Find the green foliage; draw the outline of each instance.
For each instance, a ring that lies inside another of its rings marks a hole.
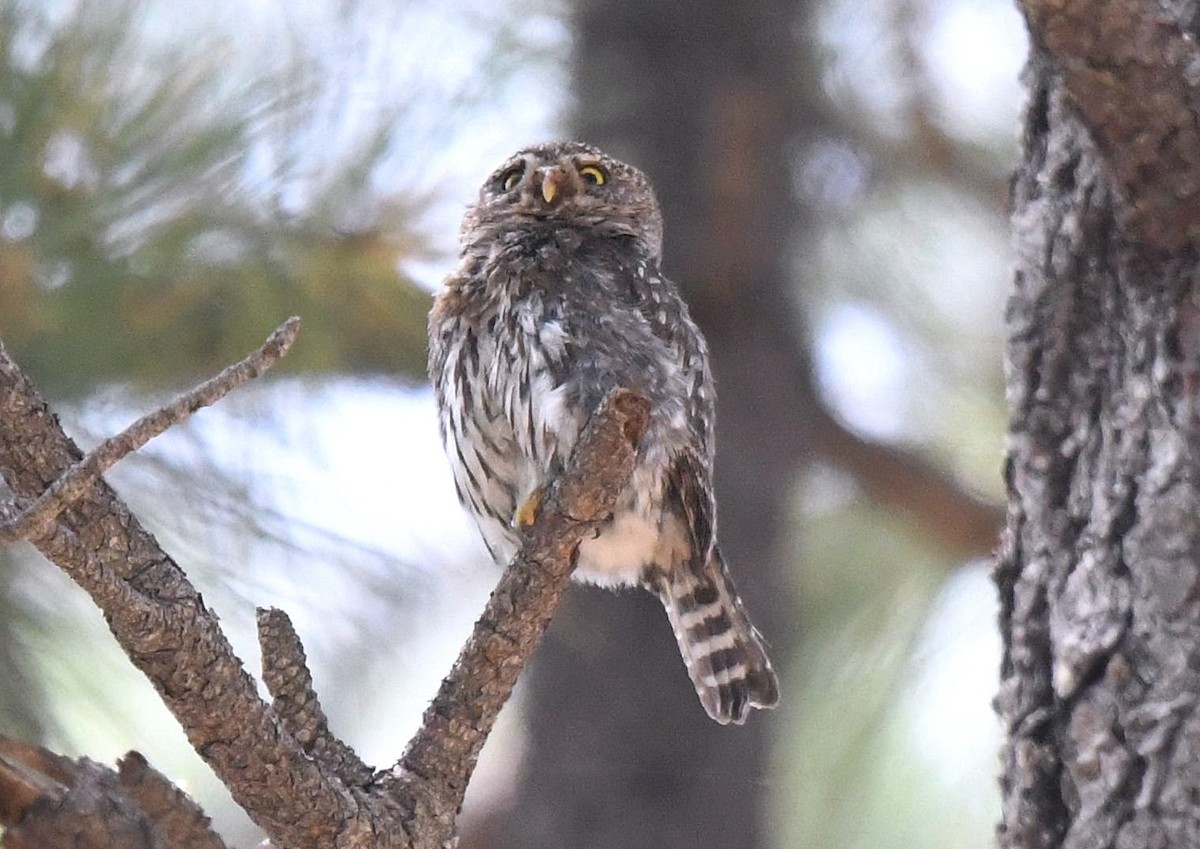
[[[18,582],[17,566],[11,552],[0,549],[0,732],[23,739],[32,740],[40,739],[51,725],[43,711],[46,695],[28,652],[28,645],[44,641],[47,635],[47,627],[14,599],[14,584]]]
[[[781,846],[872,848],[985,846],[991,841],[997,790],[989,778],[999,733],[989,706],[998,664],[997,646],[979,635],[994,637],[992,590],[980,572],[960,572],[947,582],[945,557],[903,521],[863,504],[843,504],[806,518],[801,539],[800,618],[805,628],[798,662],[787,674],[796,692],[778,756],[783,764],[778,826]],[[973,616],[966,622],[947,614],[957,608]]]
[[[0,12],[0,181],[0,335],[41,384],[54,394],[77,394],[109,381],[152,387],[211,372],[246,353],[280,320],[297,313],[305,320],[305,335],[287,368],[309,372],[423,372],[425,295],[397,272],[398,260],[420,252],[412,230],[415,207],[373,198],[369,184],[373,165],[389,142],[379,128],[349,158],[307,186],[303,204],[285,203],[285,192],[303,164],[296,154],[261,155],[264,145],[288,150],[290,129],[307,117],[312,90],[277,68],[248,75],[234,73],[214,36],[185,50],[158,51],[140,34],[147,3],[125,0],[112,4],[82,4],[58,23],[38,3],[4,2]]]

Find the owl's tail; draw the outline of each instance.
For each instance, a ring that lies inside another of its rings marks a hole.
[[[766,653],[762,638],[747,616],[716,545],[698,572],[681,565],[662,578],[662,583],[656,588],[667,612],[689,674],[705,710],[716,722],[743,724],[750,708],[774,708],[779,700],[778,682]]]

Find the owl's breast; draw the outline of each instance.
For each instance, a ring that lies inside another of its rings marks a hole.
[[[525,242],[511,244],[465,274],[462,306],[442,347],[451,351],[441,379],[458,383],[455,392],[446,392],[452,466],[456,465],[458,483],[496,559],[504,563],[515,551],[518,536],[510,524],[516,509],[566,463],[587,420],[608,392],[617,387],[631,388],[651,400],[652,419],[640,449],[637,468],[611,527],[581,556],[581,577],[606,583],[635,581],[644,566],[675,547],[673,543],[660,550],[662,489],[668,467],[683,450],[707,454],[690,409],[698,400],[693,388],[703,375],[675,337],[656,324],[657,302],[647,280],[650,265],[599,251],[539,251],[541,243]]]
[[[541,482],[547,472],[566,458],[573,446],[585,418],[572,403],[570,355],[571,347],[559,303],[536,292],[501,300],[483,317],[480,336],[480,367],[478,416],[482,427],[505,433],[518,473],[517,489],[519,497],[527,494]]]

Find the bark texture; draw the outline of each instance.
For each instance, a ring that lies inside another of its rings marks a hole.
[[[3,844],[7,849],[226,849],[225,843],[209,829],[209,820],[195,804],[135,752],[124,757],[117,772],[84,758],[75,761],[0,736],[0,824],[4,825]]]
[[[1162,250],[1184,250],[1200,238],[1200,62],[1196,48],[1197,12],[1194,4],[1180,0],[1155,4],[1146,0],[1020,0],[1035,42],[1051,62],[1073,105],[1086,124],[1113,184],[1120,189],[1124,201],[1118,209],[1123,231]]]
[[[456,819],[479,752],[516,681],[545,630],[569,578],[580,540],[609,516],[632,471],[636,449],[649,420],[648,400],[623,389],[611,393],[589,420],[561,475],[551,481],[544,501],[473,632],[403,756],[390,771],[377,775],[331,732],[312,686],[300,643],[286,616],[278,611],[259,611],[265,682],[274,702],[266,705],[193,585],[100,477],[100,471],[162,428],[278,359],[297,327],[293,320],[242,363],[140,421],[84,458],[49,408],[0,342],[0,476],[17,498],[0,504],[6,532],[23,535],[92,596],[130,660],[148,677],[197,750],[276,845],[300,849],[444,849],[456,841]],[[136,757],[123,763],[119,782],[112,772],[91,763],[74,763],[0,738],[0,825],[12,846],[112,846],[124,849],[219,846],[194,806]]]
[[[1001,846],[1010,849],[1042,847],[1193,847],[1200,844],[1200,713],[1200,474],[1200,316],[1192,189],[1199,174],[1189,138],[1196,133],[1197,3],[1023,3],[1035,45],[1026,74],[1030,97],[1024,136],[1024,158],[1015,181],[1013,222],[1017,267],[1007,318],[1011,423],[1005,473],[1010,499],[1007,531],[996,569],[1005,650],[998,707],[1009,737],[1003,750]],[[1123,115],[1121,104],[1146,106]],[[1159,112],[1149,104],[1177,104]]]

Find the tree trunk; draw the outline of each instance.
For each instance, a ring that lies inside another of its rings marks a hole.
[[[1125,2],[1028,3],[1022,4],[1036,45],[1026,74],[1030,95],[1022,162],[1014,186],[1015,287],[1007,312],[1011,422],[1006,473],[1010,506],[1007,532],[996,569],[1005,650],[998,707],[1009,736],[1003,751],[1001,846],[1010,849],[1041,847],[1200,847],[1200,719],[1195,708],[1200,689],[1200,405],[1200,328],[1193,206],[1197,181],[1195,79],[1183,70],[1197,62],[1195,35],[1180,22],[1197,20],[1195,1],[1176,19],[1167,19],[1164,5]],[[1165,166],[1168,190],[1150,185]]]
[[[787,625],[778,541],[786,500],[809,439],[807,412],[816,409],[791,299],[795,278],[785,268],[785,255],[803,219],[793,200],[785,151],[800,122],[796,3],[769,0],[750,7],[715,2],[583,0],[576,5],[576,135],[644,168],[654,182],[665,213],[665,271],[680,284],[710,344],[718,386],[717,493],[721,545],[752,616],[766,635],[788,700],[787,658],[793,634]],[[528,723],[532,733],[506,845],[528,849],[760,847],[766,843],[763,827],[772,714],[753,714],[744,727],[718,727],[700,709],[660,604],[646,594],[577,589],[558,615],[531,672]]]

